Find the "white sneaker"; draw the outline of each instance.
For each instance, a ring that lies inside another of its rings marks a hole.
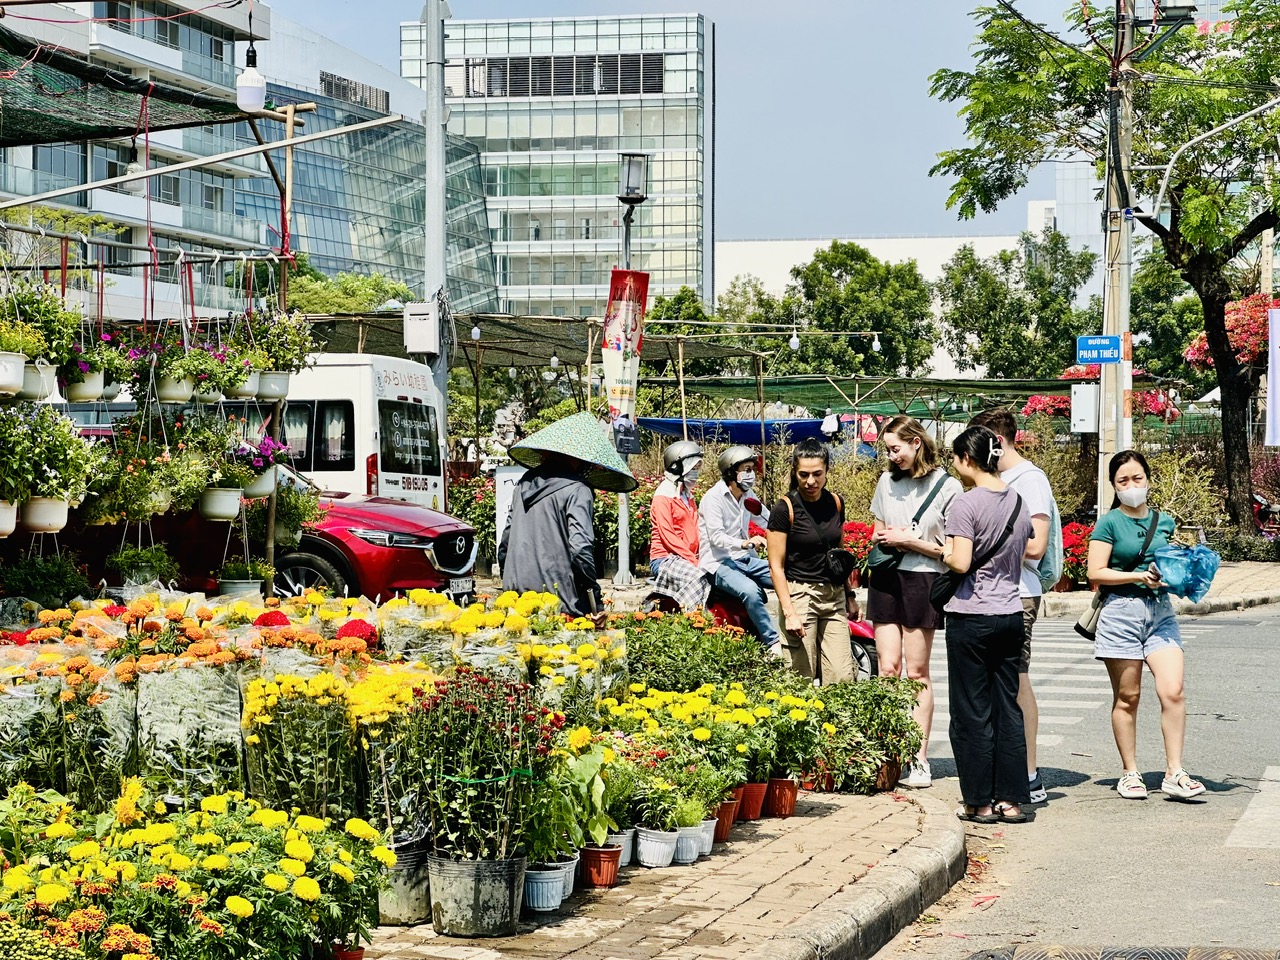
[[[900,785],[915,789],[921,789],[930,787],[932,782],[931,771],[928,762],[919,760],[908,768],[906,773],[899,782]]]

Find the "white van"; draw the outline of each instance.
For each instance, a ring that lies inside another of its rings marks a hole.
[[[284,440],[289,444],[293,468],[309,477],[322,489],[407,500],[437,510],[445,510],[446,410],[429,367],[409,360],[378,355],[325,353],[315,356],[316,365],[292,376],[284,414]]]

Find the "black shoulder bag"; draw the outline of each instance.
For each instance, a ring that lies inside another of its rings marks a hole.
[[[930,587],[930,600],[935,609],[941,613],[945,605],[951,600],[966,577],[975,574],[977,570],[990,561],[1004,545],[1012,533],[1023,504],[1021,496],[1015,492],[1015,504],[1008,520],[1001,534],[992,547],[979,556],[966,572],[960,573],[949,569],[940,574]]]
[[[905,551],[877,544],[870,550],[866,559],[866,566],[869,571],[885,571],[896,569],[905,556]],[[911,521],[911,525],[914,529],[940,492],[950,476],[944,469],[941,475]]]
[[[825,571],[829,581],[833,584],[846,584],[851,575],[857,567],[857,562],[851,552],[842,548],[833,548],[826,551],[825,558]],[[791,521],[794,525],[795,513],[790,493],[784,497]],[[837,504],[837,510],[843,515],[843,503],[838,494],[831,493]],[[803,508],[816,528],[816,523],[807,507]]]

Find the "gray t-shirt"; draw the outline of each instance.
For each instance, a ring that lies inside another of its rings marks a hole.
[[[929,543],[944,544],[946,514],[951,502],[964,489],[959,481],[938,468],[920,479],[905,477],[896,480],[888,470],[879,478],[869,510],[885,528],[910,528],[912,520],[941,477],[946,476],[943,486],[921,518],[914,531],[915,537]],[[939,573],[946,568],[942,562],[913,551],[906,551],[898,568],[903,571]]]
[[[1001,473],[1001,479],[1021,496],[1031,518],[1042,516],[1047,520],[1052,516],[1054,504],[1052,488],[1044,471],[1026,459],[1011,469]],[[1039,571],[1039,560],[1024,560],[1021,573],[1020,596],[1030,598],[1042,596],[1043,592]]]
[[[946,604],[945,611],[951,613],[996,615],[1021,613],[1023,608],[1019,594],[1019,586],[1022,558],[1032,533],[1030,518],[1023,502],[1011,534],[993,557],[963,580],[952,600]],[[1015,506],[1017,494],[1011,487],[1003,491],[975,488],[956,497],[950,506],[946,524],[946,536],[969,539],[972,543],[974,564],[993,546],[1002,533]]]

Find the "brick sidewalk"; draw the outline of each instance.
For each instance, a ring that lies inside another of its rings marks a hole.
[[[690,866],[651,870],[633,865],[623,870],[618,886],[608,890],[577,891],[561,910],[545,916],[525,915],[518,938],[470,940],[437,937],[430,926],[378,928],[367,956],[374,960],[437,958],[441,960],[657,960],[734,960],[851,885],[873,866],[920,834],[921,810],[905,797],[888,793],[868,797],[801,793],[794,817],[736,824],[729,843],[716,845],[713,855]]]

